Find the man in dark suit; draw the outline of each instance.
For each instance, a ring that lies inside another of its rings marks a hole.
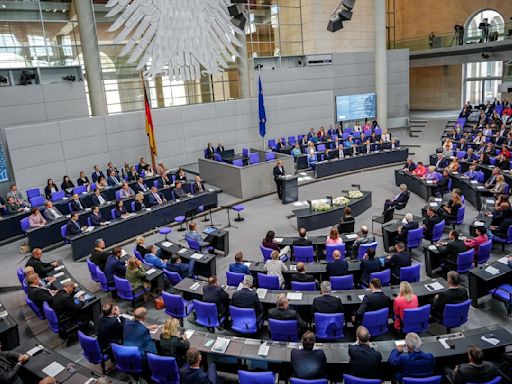
[[[243,288],[235,292],[232,297],[231,301],[231,305],[241,308],[253,308],[255,311],[258,324],[261,320],[263,315],[263,308],[258,296],[257,293],[252,290],[253,283],[253,279],[252,275],[245,275],[243,282]]]
[[[221,153],[225,151],[225,147],[220,143],[218,143],[218,146],[216,148],[216,152],[220,154]]]
[[[54,261],[50,263],[42,262],[41,260],[43,253],[41,248],[34,248],[32,252],[32,256],[28,260],[25,267],[29,266],[33,268],[35,273],[39,274],[39,277],[43,279],[47,277],[49,272],[59,265],[57,261]]]
[[[180,379],[181,384],[217,384],[217,374],[215,364],[211,363],[208,367],[207,373],[201,369],[201,365],[202,359],[201,354],[197,347],[190,347],[186,353],[186,359],[187,363],[180,371]]]
[[[447,376],[448,381],[454,384],[464,384],[470,382],[484,383],[489,382],[500,375],[496,369],[495,365],[490,362],[484,360],[484,354],[480,347],[473,345],[469,347],[468,352],[469,363],[460,364],[454,369],[456,370],[450,372]]]
[[[273,174],[274,180],[276,184],[277,192],[279,199],[283,198],[282,197],[283,180],[280,180],[279,176],[285,176],[284,165],[283,167],[283,162],[282,160],[278,160],[275,167],[273,169]]]
[[[97,339],[101,349],[104,350],[110,347],[111,343],[123,344],[123,331],[125,319],[124,317],[120,316],[120,312],[119,307],[112,302],[108,302],[102,305],[102,317],[101,315],[98,322]]]
[[[71,213],[72,212],[78,212],[85,209],[86,208],[85,204],[83,204],[79,197],[79,195],[75,193],[75,194],[72,195],[72,199],[70,202]]]
[[[405,251],[405,245],[400,241],[395,247],[396,252],[394,254],[386,256],[385,266],[391,269],[391,279],[394,284],[400,284],[400,268],[410,266],[412,261],[410,252]]]
[[[314,313],[344,313],[342,304],[340,299],[336,297],[331,295],[332,289],[331,283],[326,280],[320,284],[321,296],[316,297],[313,302],[311,309],[312,317],[314,317]]]
[[[158,325],[150,325],[148,328],[144,323],[147,313],[146,309],[143,307],[135,308],[134,315],[134,319],[125,321],[123,332],[123,345],[128,346],[134,346],[138,347],[140,353],[143,357],[147,352],[157,354],[156,346],[150,335],[150,330],[156,329]]]
[[[197,175],[196,174],[195,179],[191,187],[192,194],[193,193],[195,194],[206,191],[205,190],[205,188],[204,183],[199,175]]]
[[[54,207],[52,202],[48,199],[45,203],[44,217],[49,221],[55,220],[63,217],[64,216],[58,209]]]
[[[86,309],[84,309],[84,303],[81,296],[75,300],[74,296],[75,292],[75,283],[72,281],[68,281],[62,284],[62,289],[58,290],[53,298],[51,306],[57,315],[60,321],[64,323],[65,327],[73,325],[77,323],[87,323],[92,320],[90,312]]]
[[[92,212],[90,216],[90,222],[92,226],[99,226],[106,222],[106,221],[102,216],[100,212],[100,210],[98,206],[94,206],[93,208],[92,206]]]
[[[216,305],[219,318],[222,317],[227,310],[229,306],[229,296],[225,290],[222,287],[218,286],[217,278],[216,276],[212,276],[208,278],[208,285],[203,286],[203,301],[210,303],[215,303]]]
[[[411,158],[408,158],[403,168],[404,171],[408,171],[411,172],[416,169],[416,165]]]
[[[30,300],[43,312],[43,303],[47,301],[50,306],[52,305],[53,297],[56,292],[52,284],[49,287],[53,289],[44,288],[37,273],[32,273],[26,277],[27,286],[27,294]]]
[[[122,247],[116,246],[108,257],[105,266],[104,271],[107,281],[110,286],[114,286],[114,275],[124,278],[125,276],[126,268],[125,263],[121,261],[122,253]]]
[[[342,259],[341,258],[341,253],[338,249],[334,250],[332,254],[334,261],[328,263],[326,267],[326,271],[329,277],[330,276],[342,276],[347,274],[348,270],[348,264],[346,260]]]
[[[136,180],[138,181],[132,186],[132,188],[136,194],[137,193],[141,192],[143,193],[149,190],[149,189],[144,182],[144,178],[140,177]]]
[[[276,308],[269,309],[268,314],[268,319],[285,320],[297,320],[298,326],[301,334],[308,328],[306,323],[297,312],[296,310],[289,308],[289,302],[285,294],[279,294],[276,299]]]
[[[460,303],[468,299],[467,290],[463,287],[459,286],[460,281],[459,274],[454,271],[449,271],[447,275],[448,290],[442,292],[436,295],[433,305],[433,317],[441,321],[443,317],[444,309],[446,304],[455,304]]]
[[[436,169],[441,170],[447,167],[449,163],[447,159],[444,158],[443,153],[437,153],[437,159],[435,165]]]
[[[161,204],[166,200],[161,193],[159,193],[157,189],[155,186],[151,187],[151,191],[148,195],[148,200],[149,206],[153,206]]]
[[[423,228],[424,226],[424,238],[428,240],[432,240],[433,233],[434,227],[437,224],[442,221],[442,220],[436,212],[431,206],[429,206],[426,211],[426,217],[424,221]]]
[[[79,221],[78,222],[79,217],[78,213],[74,212],[73,212],[66,226],[67,235],[74,235],[81,234],[86,227],[81,227]]]
[[[396,207],[397,204],[403,204],[407,202],[409,198],[409,192],[407,189],[407,185],[405,184],[400,184],[399,188],[400,192],[392,199],[387,199],[385,202],[383,213],[384,214],[388,209],[392,207]]]
[[[301,227],[300,229],[299,227],[299,238],[298,238],[293,241],[293,245],[302,246],[307,246],[312,245],[311,241],[306,237],[307,233],[305,228]]]
[[[438,197],[442,197],[445,193],[449,192],[449,180],[450,182],[449,171],[445,168],[442,172],[442,176],[440,177],[432,191],[435,196]]]
[[[443,274],[450,270],[456,270],[458,254],[466,251],[467,249],[463,240],[459,239],[459,233],[452,229],[449,233],[447,242],[440,243],[438,248],[439,252],[439,256],[441,263],[441,267],[433,272],[435,273],[439,273]]]
[[[91,201],[94,206],[100,206],[107,203],[108,201],[107,197],[103,194],[101,193],[99,189],[96,189],[91,197]]]
[[[98,266],[101,271],[104,271],[106,262],[107,262],[108,254],[105,250],[106,246],[104,241],[100,238],[95,240],[95,247],[92,252],[91,254],[90,261]]]
[[[315,282],[314,276],[306,273],[305,268],[304,262],[300,262],[296,264],[297,271],[298,272],[291,275],[291,279],[292,281],[303,282]]]
[[[512,225],[512,211],[511,209],[507,209],[503,211],[502,215],[503,219],[502,219],[500,224],[496,226],[490,226],[491,232],[495,235],[506,239],[509,227]]]
[[[211,143],[208,143],[207,147],[204,152],[205,153],[205,157],[209,159],[214,159],[214,156],[215,150],[212,145]]]
[[[369,342],[370,336],[368,329],[363,326],[359,326],[356,331],[356,344],[349,345],[349,351],[350,361],[352,365],[352,375],[357,377],[371,379],[380,379],[382,356],[380,352],[371,347]]]
[[[364,313],[367,312],[379,310],[385,308],[392,309],[392,300],[382,292],[382,288],[381,281],[377,278],[375,278],[370,280],[370,294],[365,295],[359,308],[356,312],[355,317],[353,317],[353,323],[354,321],[358,324],[362,323]]]
[[[504,211],[510,211],[510,203],[507,201],[503,201],[505,202],[501,202],[497,209],[492,213],[492,218],[491,222],[490,227],[498,227],[503,221],[507,215],[509,213]]]
[[[395,241],[400,242],[407,243],[407,239],[408,233],[411,230],[416,229],[419,227],[419,223],[414,221],[414,216],[410,213],[406,213],[405,218],[405,222],[407,222],[403,225],[398,227],[398,234]]]
[[[174,198],[178,199],[182,198],[187,197],[187,192],[183,189],[182,184],[182,182],[178,180],[176,180],[174,190],[173,188],[173,192]]]
[[[24,363],[25,364],[31,357],[27,354],[21,354],[16,352],[10,351],[0,351],[0,382],[4,383],[15,384],[22,384],[26,382],[21,379],[17,374]]]
[[[293,376],[300,379],[309,380],[319,379],[325,377],[327,363],[324,351],[320,349],[314,349],[315,341],[315,336],[313,332],[307,331],[302,337],[302,349],[293,349],[291,352],[291,362],[293,370]]]
[[[94,167],[94,171],[91,176],[92,176],[92,181],[95,183],[101,175],[102,178],[104,175],[102,171],[100,169],[98,165],[95,165]]]

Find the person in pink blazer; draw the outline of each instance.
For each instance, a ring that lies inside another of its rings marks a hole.
[[[486,233],[486,229],[485,226],[479,226],[475,228],[476,236],[473,238],[464,240],[465,246],[469,249],[473,248],[475,251],[475,255],[479,254],[478,253],[478,247],[482,244],[488,241],[488,237]]]
[[[411,285],[406,281],[400,282],[400,288],[398,297],[395,298],[394,303],[394,308],[393,310],[395,318],[394,326],[396,330],[401,330],[401,320],[403,319],[404,311],[405,309],[418,308],[418,298],[413,292]]]

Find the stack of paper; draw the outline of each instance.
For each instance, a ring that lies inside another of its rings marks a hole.
[[[195,283],[191,285],[189,289],[193,291],[197,290],[198,289],[200,285],[199,282],[195,282]]]
[[[65,268],[63,267],[65,266],[61,265],[59,266],[54,268],[54,271],[59,271]]]
[[[354,239],[358,237],[358,235],[354,233],[355,234],[347,234],[346,237],[348,239]]]
[[[430,291],[435,291],[444,289],[443,285],[436,281],[430,284],[425,284],[425,288]]]
[[[485,223],[480,221],[474,221],[473,225],[476,226],[485,226]]]
[[[181,249],[179,252],[178,250],[178,254],[182,255],[183,254],[187,252],[188,250],[185,248]]]
[[[281,243],[283,240],[283,238],[276,238],[278,237],[274,238],[274,239],[276,242],[277,243]]]
[[[497,269],[492,266],[487,266],[489,267],[485,268],[485,271],[493,275],[496,275],[500,273],[500,270]]]
[[[262,288],[258,288],[256,291],[257,294],[259,299],[262,300],[264,299],[268,291],[268,289]]]
[[[150,269],[145,272],[147,274],[145,275],[150,275],[155,272],[156,272],[156,269],[152,268]]]
[[[203,255],[199,253],[195,253],[191,255],[190,258],[199,260],[200,259],[204,256]]]
[[[52,276],[56,278],[56,279],[62,276],[64,276],[64,272],[60,272],[55,274]]]
[[[287,295],[288,300],[301,300],[302,298],[302,293],[300,292],[288,292]]]
[[[363,300],[365,296],[366,295],[358,295],[359,300],[362,301],[363,301]]]
[[[508,259],[505,255],[505,257],[503,257],[497,260],[499,262],[506,265],[507,263],[508,265]]]
[[[192,330],[188,330],[184,332],[185,337],[188,339],[190,339],[190,338],[194,333],[196,331]]]
[[[33,356],[39,352],[39,351],[44,350],[44,347],[41,345],[37,345],[25,353],[29,355],[29,356]]]
[[[494,346],[495,346],[500,343],[500,340],[496,338],[492,337],[486,337],[485,335],[481,337],[482,340],[489,343]]]
[[[172,244],[170,242],[166,241],[164,242],[162,242],[162,246],[166,247],[170,247]]]
[[[266,342],[262,344],[261,344],[258,351],[258,355],[263,356],[267,356],[269,351],[269,347]]]
[[[211,350],[214,352],[221,353],[225,353],[229,345],[230,341],[231,340],[226,338],[220,337],[218,337],[213,346]]]
[[[66,368],[60,364],[56,362],[53,362],[41,370],[43,371],[42,372],[49,376],[55,377],[56,376]]]

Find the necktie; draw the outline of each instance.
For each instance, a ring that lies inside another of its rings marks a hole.
[[[155,193],[153,194],[158,203],[159,204],[163,203],[162,202],[162,199],[160,197],[157,193]]]
[[[77,203],[80,209],[84,209],[83,208],[81,204],[80,200],[78,200]]]
[[[51,211],[54,216],[55,217],[57,218],[63,216],[54,208],[52,208]]]

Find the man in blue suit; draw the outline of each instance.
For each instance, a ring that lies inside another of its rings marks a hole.
[[[173,254],[170,259],[167,263],[165,268],[169,271],[178,273],[182,279],[187,277],[191,277],[193,276],[195,261],[194,259],[191,259],[189,263],[182,263],[181,259],[178,254]]]
[[[208,368],[208,372],[206,374],[201,368],[201,363],[202,359],[201,354],[197,347],[190,347],[186,353],[186,358],[187,364],[181,369],[180,373],[181,383],[184,384],[217,384],[217,374],[215,364],[211,363]]]
[[[104,173],[100,170],[98,165],[95,165],[94,167],[94,171],[91,176],[92,176],[92,181],[95,183],[101,175],[102,178],[103,176],[104,178]]]
[[[388,363],[396,368],[395,377],[397,381],[401,382],[403,377],[408,377],[419,378],[432,376],[434,367],[434,356],[430,353],[426,353],[421,351],[422,342],[419,336],[413,332],[409,332],[405,338],[405,346],[399,345],[392,351],[388,360]],[[405,349],[409,353],[403,353]]]
[[[122,253],[122,247],[116,246],[113,250],[112,254],[108,256],[105,266],[104,271],[109,286],[114,286],[114,275],[124,278],[125,276],[126,268],[125,263],[121,261]]]
[[[161,204],[166,201],[162,194],[158,192],[157,188],[155,186],[151,187],[151,191],[148,195],[148,200],[149,206],[153,206]]]
[[[134,346],[138,347],[140,354],[144,356],[147,352],[155,354],[157,353],[156,347],[150,335],[150,331],[158,327],[157,325],[153,325],[146,327],[143,323],[145,320],[147,313],[146,309],[143,307],[135,308],[134,315],[134,320],[129,320],[125,322],[123,332],[123,345],[128,346]]]

